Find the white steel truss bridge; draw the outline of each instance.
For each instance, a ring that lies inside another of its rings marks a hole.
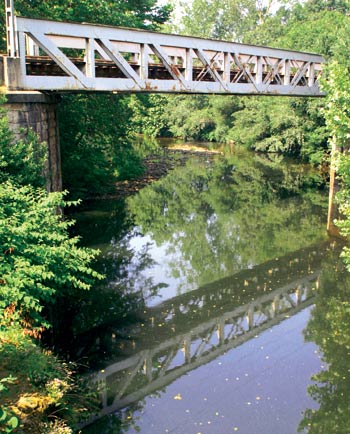
[[[205,286],[195,291],[178,296],[165,302],[159,307],[149,308],[139,333],[139,339],[132,343],[132,349],[128,358],[111,364],[92,376],[92,382],[101,394],[100,411],[80,426],[85,426],[102,417],[112,413],[142,399],[147,395],[163,388],[177,378],[194,369],[213,360],[222,354],[244,343],[263,331],[279,323],[290,316],[295,314],[313,303],[315,290],[319,286],[323,259],[331,245],[327,242],[314,247],[304,249],[279,259],[271,261]]]
[[[134,29],[32,19],[14,16],[12,0],[6,0],[6,14],[8,53],[2,56],[2,81],[8,91],[43,91],[66,92],[98,91],[111,92],[142,92],[268,95],[312,96],[323,96],[319,86],[319,80],[324,60],[320,55],[287,50],[191,37],[159,33]]]

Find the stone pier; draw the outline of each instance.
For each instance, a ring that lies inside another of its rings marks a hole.
[[[29,128],[36,132],[40,141],[45,142],[48,148],[48,160],[47,167],[42,169],[46,172],[47,186],[48,191],[62,191],[62,183],[61,164],[58,121],[57,106],[59,102],[59,96],[55,95],[48,95],[38,92],[9,92],[6,94],[7,100],[6,107],[8,111],[8,118],[10,127],[17,138],[24,138]]]

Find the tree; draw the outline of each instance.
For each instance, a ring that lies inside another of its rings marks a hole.
[[[122,26],[142,28],[156,29],[169,18],[171,10],[169,5],[161,6],[157,6],[156,0],[131,0],[127,1],[121,0],[56,0],[15,0],[15,13],[22,16],[33,18],[49,19],[61,21],[85,22],[115,26]],[[1,15],[1,34],[6,35],[5,31],[4,12]],[[1,51],[5,53],[5,40],[1,39]]]
[[[323,112],[323,100],[308,99],[259,97],[213,97],[202,95],[200,96],[181,96],[167,97],[166,108],[162,114],[162,123],[167,125],[167,131],[174,136],[199,140],[226,142],[233,141],[249,148],[262,152],[279,153],[296,156],[317,165],[324,164],[328,153],[327,134]],[[223,2],[204,0],[195,0],[189,3],[180,3],[186,12],[178,23],[173,24],[172,30],[203,37],[210,37],[276,46],[282,48],[318,52],[328,57],[333,55],[339,39],[339,31],[348,27],[349,17],[343,13],[346,5],[341,2],[333,2],[332,6],[327,2],[308,1],[303,4],[291,1],[276,4],[272,2],[265,3],[252,1],[227,0]],[[153,105],[149,104],[144,111],[152,110]],[[160,103],[164,105],[164,98]],[[203,17],[203,9],[206,13]]]

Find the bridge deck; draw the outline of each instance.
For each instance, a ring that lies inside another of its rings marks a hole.
[[[215,40],[211,40],[131,29],[82,24],[67,23],[16,17],[16,47],[10,50],[11,56],[3,56],[5,86],[10,90],[95,91],[130,92],[205,93],[228,94],[251,94],[313,96],[322,96],[318,83],[322,68],[323,58],[319,55]]]

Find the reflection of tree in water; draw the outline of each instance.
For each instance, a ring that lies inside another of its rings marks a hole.
[[[161,283],[155,284],[153,276],[148,271],[157,263],[151,256],[149,252],[152,246],[152,242],[142,239],[136,228],[131,231],[121,239],[116,241],[113,237],[108,247],[104,249],[104,253],[100,260],[101,271],[105,275],[109,287],[114,288],[118,293],[129,294],[139,292],[142,294],[142,298],[145,300],[157,294],[159,289],[165,285]],[[131,246],[131,240],[139,240],[137,248]]]
[[[159,246],[168,242],[168,254],[172,261],[170,265],[174,278],[181,274],[186,276],[186,281],[193,287],[198,286],[295,250],[319,240],[322,236],[324,210],[316,204],[320,201],[320,192],[313,195],[308,192],[309,187],[319,183],[317,178],[300,165],[287,165],[280,162],[265,161],[261,158],[253,159],[240,155],[235,157],[218,159],[213,162],[191,160],[186,167],[177,168],[165,178],[149,186],[128,200],[129,207],[142,231],[150,234]]]
[[[302,421],[299,427],[300,431],[305,430],[310,434],[348,434],[350,430],[350,306],[350,274],[345,271],[339,261],[339,252],[334,252],[334,262],[324,268],[322,274],[322,279],[315,306],[310,320],[305,331],[306,340],[316,342],[323,354],[323,358],[326,368],[312,378],[317,383],[309,387],[309,394],[319,405],[319,410],[306,410]]]
[[[53,320],[54,324],[53,330],[55,345],[65,352],[70,354],[73,359],[83,361],[88,358],[91,365],[113,357],[122,349],[126,352],[125,347],[132,344],[127,333],[124,333],[125,328],[131,324],[139,321],[140,315],[145,309],[147,299],[157,293],[162,284],[154,284],[153,277],[142,273],[153,265],[154,261],[147,252],[149,247],[147,243],[138,250],[131,248],[129,242],[136,234],[130,233],[117,242],[113,238],[101,257],[99,263],[99,268],[106,276],[106,280],[89,291],[77,294],[77,296],[71,295],[69,299],[59,300]]]

